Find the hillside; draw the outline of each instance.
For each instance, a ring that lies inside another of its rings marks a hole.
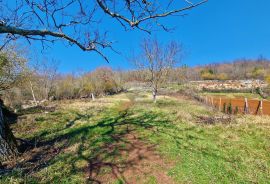
[[[183,72],[186,76],[185,77],[189,80],[215,79],[228,80],[236,80],[259,79],[264,79],[269,75],[270,69],[270,60],[264,58],[260,58],[255,60],[253,59],[241,59],[233,61],[208,64],[199,66],[191,67],[183,67],[178,69],[178,70]]]

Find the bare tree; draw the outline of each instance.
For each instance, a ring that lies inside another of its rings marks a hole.
[[[138,29],[150,33],[153,28],[157,26],[167,31],[170,29],[160,23],[159,19],[173,15],[185,15],[185,12],[206,2],[208,0],[202,0],[194,3],[186,0],[170,0],[166,1],[150,0],[122,0],[118,1],[114,0],[92,0],[88,1],[76,0],[68,0],[64,1],[56,0],[19,0],[15,1],[3,0],[0,3],[0,35],[3,35],[4,43],[0,48],[2,48],[11,40],[15,40],[22,37],[26,39],[29,43],[34,40],[40,40],[44,45],[48,42],[54,42],[58,40],[66,40],[69,44],[77,46],[84,51],[94,51],[101,55],[104,59],[108,61],[107,57],[102,52],[103,48],[112,48],[112,42],[106,39],[107,31],[102,32],[99,28],[102,23],[103,19],[102,13],[114,19],[125,29]],[[111,25],[108,29],[110,31]]]
[[[148,75],[146,80],[149,81],[152,88],[153,97],[153,101],[156,102],[156,97],[161,84],[167,81],[169,72],[177,62],[181,59],[177,57],[181,50],[181,47],[175,42],[171,42],[168,44],[163,46],[156,40],[152,40],[146,39],[142,42],[141,46],[142,52],[141,56],[137,57],[134,57],[133,61],[136,66],[141,70],[147,71]]]
[[[36,82],[39,87],[39,91],[41,100],[49,100],[49,98],[52,92],[54,85],[56,81],[57,72],[58,68],[59,62],[58,62],[54,60],[40,60],[42,61],[37,60],[37,61],[32,67],[33,73],[35,73]]]

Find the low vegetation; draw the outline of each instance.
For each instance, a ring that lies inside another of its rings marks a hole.
[[[151,94],[133,91],[91,101],[62,101],[54,112],[29,114],[21,116],[18,123],[11,125],[16,137],[29,141],[33,147],[27,149],[15,162],[7,162],[7,168],[7,172],[1,176],[0,183],[85,183],[89,182],[116,183],[243,183],[267,183],[270,179],[270,157],[269,153],[270,145],[270,119],[263,116],[235,116],[228,121],[221,121],[220,118],[210,124],[200,120],[202,116],[206,118],[220,117],[224,115],[195,102],[180,96],[171,97],[167,96],[160,96],[156,104],[152,103]],[[8,168],[15,168],[9,172]],[[23,149],[23,141],[20,148]]]

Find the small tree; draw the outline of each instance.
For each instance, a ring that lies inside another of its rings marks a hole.
[[[264,68],[260,67],[254,67],[251,73],[251,77],[255,79],[264,79],[265,77],[265,73],[266,73]]]
[[[69,75],[64,75],[59,77],[57,81],[57,83],[55,91],[55,95],[57,99],[72,99],[78,97],[79,93],[79,87],[77,83],[76,82],[76,77],[72,74],[67,74]]]
[[[22,72],[26,62],[26,60],[18,56],[18,54],[10,49],[8,50],[10,51],[0,51],[0,92],[2,92],[6,90],[11,88],[16,82],[18,82],[22,75]]]
[[[24,79],[21,86],[24,91],[31,94],[32,98],[33,101],[35,105],[38,105],[38,102],[42,100],[49,100],[50,95],[52,95],[56,80],[57,74],[57,70],[58,62],[57,62],[53,60],[49,61],[45,60],[41,61],[37,60],[32,65],[24,69]]]
[[[216,76],[214,72],[211,68],[206,68],[202,70],[201,69],[200,75],[201,73],[201,78],[204,80],[213,80],[217,77]]]
[[[137,57],[134,58],[133,61],[136,67],[141,70],[146,71],[147,71],[148,75],[146,80],[150,83],[152,90],[153,97],[153,101],[156,102],[156,98],[158,91],[158,90],[163,83],[168,80],[168,75],[171,69],[175,66],[178,61],[177,56],[181,50],[181,47],[175,42],[171,42],[168,44],[163,46],[156,40],[154,40],[144,39],[141,45],[141,56]]]
[[[49,100],[49,98],[52,94],[53,89],[56,81],[58,67],[59,63],[57,61],[53,60],[50,61],[46,60],[42,60],[44,61],[39,61],[34,64],[33,66],[33,70],[36,72],[38,85],[40,90],[39,91],[40,98],[44,99]]]
[[[98,94],[112,94],[118,92],[117,85],[114,79],[114,74],[112,69],[107,67],[102,67],[98,68],[93,72],[92,73],[93,82],[95,86],[96,91],[100,93]]]

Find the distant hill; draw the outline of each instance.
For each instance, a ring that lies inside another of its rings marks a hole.
[[[220,63],[209,64],[204,66],[200,66],[192,67],[191,68],[185,67],[178,68],[175,70],[180,70],[184,71],[185,77],[188,80],[236,80],[255,79],[259,79],[264,80],[269,74],[270,76],[270,60],[262,58],[260,58],[255,60],[249,59],[244,59],[236,60],[232,62]]]

